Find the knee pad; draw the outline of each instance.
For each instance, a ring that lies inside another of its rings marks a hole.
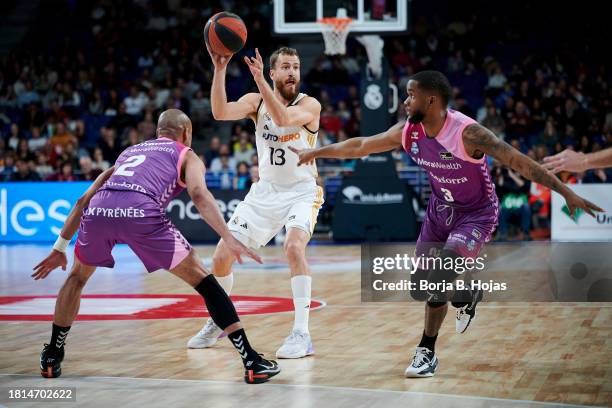
[[[419,269],[414,272],[416,273],[411,274],[410,279],[416,286],[414,289],[410,291],[410,294],[413,299],[417,301],[423,301],[427,300],[427,291],[420,288],[420,280],[426,280],[429,273],[429,271],[425,270]]]

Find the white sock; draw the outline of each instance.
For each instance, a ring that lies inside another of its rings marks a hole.
[[[292,278],[291,281],[295,314],[293,330],[299,330],[308,334],[308,325],[311,297],[311,284],[312,280],[311,276],[303,275],[297,275]]]
[[[233,273],[230,272],[230,274],[226,276],[218,277],[220,276],[215,276],[216,279],[220,285],[225,291],[228,296],[230,295],[231,289],[232,289],[234,280]]]

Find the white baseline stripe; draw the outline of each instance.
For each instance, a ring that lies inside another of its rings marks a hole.
[[[606,408],[599,406],[567,404],[555,402],[547,402],[527,400],[507,399],[491,397],[474,396],[453,394],[443,394],[424,392],[408,391],[388,390],[364,388],[327,386],[323,385],[291,384],[266,383],[258,385],[261,387],[296,388],[351,391],[364,392],[371,392],[387,394],[396,394],[463,399],[471,399],[511,403],[561,407],[575,407]],[[210,380],[175,379],[155,378],[121,377],[105,376],[82,376],[78,377],[67,377],[77,379],[123,380],[132,381],[153,381],[174,382],[201,384],[212,384],[223,385],[240,384],[242,383],[232,381]],[[26,374],[0,374],[0,376],[8,376],[39,377]]]

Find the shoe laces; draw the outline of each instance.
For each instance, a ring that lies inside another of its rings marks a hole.
[[[285,343],[290,344],[297,344],[305,340],[307,335],[308,334],[297,330],[295,330],[291,332],[291,334],[285,339]]]
[[[466,314],[466,310],[468,306],[467,305],[462,307],[458,309],[457,308],[456,314],[457,320],[461,320],[462,316]]]
[[[217,326],[212,319],[208,319],[208,320],[205,325],[200,331],[198,334],[202,336],[206,337],[214,333],[214,331],[218,328]]]
[[[413,362],[412,365],[416,367],[419,367],[426,363],[430,363],[431,362],[430,358],[424,348],[418,350],[413,358]]]

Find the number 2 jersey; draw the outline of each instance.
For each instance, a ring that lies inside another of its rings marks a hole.
[[[315,147],[318,129],[308,129],[304,126],[280,127],[276,125],[262,100],[259,105],[256,114],[256,126],[255,133],[258,156],[259,174],[261,180],[276,184],[287,185],[310,181],[314,183],[317,173],[316,164],[297,166],[298,156],[287,148],[291,146],[299,149],[311,148]],[[293,106],[308,95],[300,93],[288,106]]]
[[[443,127],[435,138],[430,138],[426,136],[422,123],[415,124],[407,122],[404,128],[402,138],[403,148],[414,161],[427,172],[432,189],[432,195],[441,202],[462,211],[476,210],[489,207],[495,211],[498,207],[498,201],[487,165],[486,158],[474,159],[467,154],[463,142],[462,135],[464,130],[467,126],[477,122],[461,113],[448,108],[446,118]]]
[[[147,141],[127,148],[121,153],[116,162],[114,172],[106,182],[99,190],[114,190],[138,192],[148,196],[159,204],[160,209],[165,209],[169,202],[183,190],[185,185],[180,178],[181,168],[186,154],[191,148],[168,138],[161,137],[156,139]]]

